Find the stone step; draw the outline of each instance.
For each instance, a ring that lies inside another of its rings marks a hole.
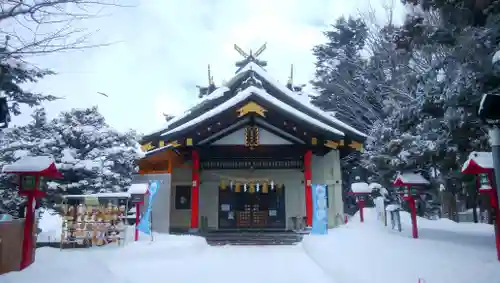
[[[266,233],[250,232],[242,232],[244,233],[232,232],[228,233],[222,232],[215,232],[213,233],[208,233],[204,235],[208,244],[213,245],[293,245],[298,243],[302,241],[303,235],[294,233],[274,233],[270,232]]]

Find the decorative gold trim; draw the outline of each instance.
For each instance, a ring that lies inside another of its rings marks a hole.
[[[148,143],[141,145],[141,150],[144,152],[150,151],[150,150],[154,149],[154,145],[153,147],[152,142],[148,142]]]
[[[173,147],[178,147],[182,145],[176,140],[174,141],[173,141],[167,144]]]
[[[259,128],[255,126],[247,126],[245,129],[244,133],[244,137],[245,145],[248,147],[253,148],[258,146],[259,144]]]
[[[341,142],[338,142],[330,140],[326,140],[324,143],[325,146],[329,148],[336,149],[337,149],[340,143]]]
[[[246,115],[250,113],[254,113],[262,117],[265,117],[265,112],[267,112],[267,110],[258,104],[252,101],[250,102],[249,102],[245,105],[236,111],[239,113],[238,116],[239,117],[245,116]]]
[[[363,144],[356,141],[351,141],[351,142],[348,146],[358,151],[363,152],[364,148],[363,149]]]

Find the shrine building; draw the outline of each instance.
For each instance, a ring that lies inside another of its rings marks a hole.
[[[152,218],[153,230],[160,232],[184,231],[259,230],[295,230],[312,225],[312,204],[311,185],[316,184],[326,184],[328,203],[328,227],[332,228],[343,223],[342,185],[340,159],[354,151],[362,151],[366,135],[310,104],[302,88],[293,84],[293,67],[287,84],[280,84],[265,71],[266,62],[258,59],[265,45],[254,54],[245,52],[235,45],[235,49],[245,58],[236,64],[238,69],[234,77],[222,86],[215,85],[209,71],[209,86],[200,88],[200,102],[181,115],[173,118],[161,129],[142,138],[141,144],[146,156],[139,161],[140,174],[134,182],[162,179],[162,184],[155,198]]]

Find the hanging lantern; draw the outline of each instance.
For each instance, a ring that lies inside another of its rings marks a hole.
[[[259,192],[260,190],[260,184],[257,182],[255,185],[256,192]]]
[[[264,182],[262,186],[262,192],[267,194],[268,192],[268,183],[266,182]]]
[[[273,191],[275,189],[275,185],[274,181],[271,181],[270,186],[271,191]]]
[[[253,194],[254,192],[255,194],[255,185],[252,183],[250,183],[249,186],[249,192]]]
[[[247,185],[248,184],[244,183],[243,188],[244,192],[247,192]]]
[[[239,193],[241,191],[241,187],[240,183],[236,183],[235,186],[235,192]]]
[[[233,186],[234,184],[232,180],[231,180],[229,184],[230,190],[233,191]]]

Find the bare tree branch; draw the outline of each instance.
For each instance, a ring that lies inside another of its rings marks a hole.
[[[79,49],[91,48],[110,45],[117,42],[107,42],[95,44],[89,43],[89,39],[96,31],[90,31],[85,28],[79,28],[81,21],[95,19],[107,16],[104,12],[111,7],[133,7],[118,3],[117,0],[1,0],[0,5],[0,36],[10,39],[7,46],[0,52],[0,58],[4,58],[19,55],[37,55]]]

